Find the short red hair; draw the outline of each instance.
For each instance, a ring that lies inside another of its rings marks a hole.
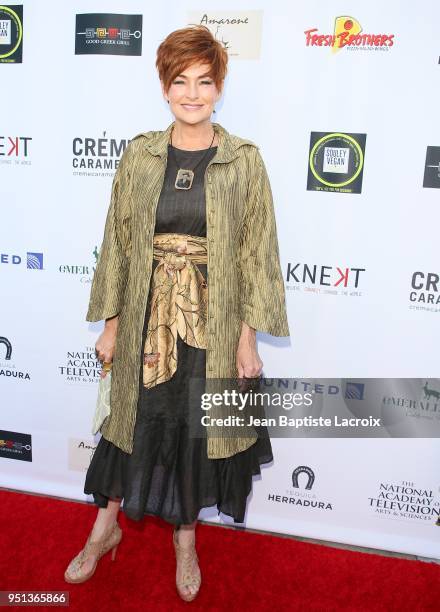
[[[157,50],[156,66],[159,73],[159,78],[163,82],[165,91],[168,91],[173,79],[191,65],[195,63],[201,63],[210,65],[210,74],[216,85],[217,89],[221,90],[227,70],[228,54],[223,45],[214,37],[209,29],[203,25],[195,25],[173,31],[162,41]]]

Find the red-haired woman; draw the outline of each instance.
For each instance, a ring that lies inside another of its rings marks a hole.
[[[260,465],[273,459],[270,439],[248,428],[241,436],[197,436],[191,428],[203,414],[193,382],[212,378],[258,378],[263,365],[256,348],[256,329],[280,336],[289,336],[271,190],[265,167],[256,144],[227,132],[221,125],[210,121],[215,105],[221,97],[228,60],[226,51],[205,26],[192,26],[172,32],[158,47],[156,63],[164,96],[175,119],[166,130],[145,132],[132,139],[124,152],[115,175],[102,245],[93,281],[87,321],[105,320],[105,327],[95,346],[99,358],[105,365],[112,362],[111,412],[100,428],[102,434],[86,475],[84,493],[92,494],[99,510],[85,546],[69,564],[64,577],[69,582],[82,582],[91,577],[101,556],[112,549],[113,556],[123,535],[116,520],[122,499],[125,515],[139,521],[146,514],[158,515],[175,526],[173,537],[177,563],[176,584],[180,596],[189,602],[196,596],[202,580],[195,547],[195,528],[200,508],[212,506],[242,523],[253,475],[260,473]]]

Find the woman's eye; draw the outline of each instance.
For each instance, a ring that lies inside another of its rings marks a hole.
[[[203,84],[208,84],[208,85],[212,84],[212,81],[202,81]]]

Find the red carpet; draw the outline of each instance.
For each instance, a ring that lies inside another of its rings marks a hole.
[[[92,526],[96,510],[94,506],[31,495],[0,491],[1,554],[0,559],[0,590],[65,590],[70,592],[70,610],[162,610],[197,609],[225,611],[272,610],[275,606],[287,610],[419,611],[440,609],[440,565],[349,551],[272,536],[263,535],[199,524],[197,528],[197,546],[202,574],[202,585],[198,598],[189,604],[179,599],[174,586],[175,562],[171,538],[173,528],[162,520],[148,516],[139,523],[129,520],[120,512],[120,524],[124,532],[114,563],[108,554],[102,558],[93,577],[81,585],[71,585],[64,582],[63,573],[69,561],[82,547]]]

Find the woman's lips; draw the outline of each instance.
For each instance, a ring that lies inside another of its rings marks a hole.
[[[182,107],[187,110],[192,111],[198,110],[203,106],[201,105],[196,105],[182,104]]]

